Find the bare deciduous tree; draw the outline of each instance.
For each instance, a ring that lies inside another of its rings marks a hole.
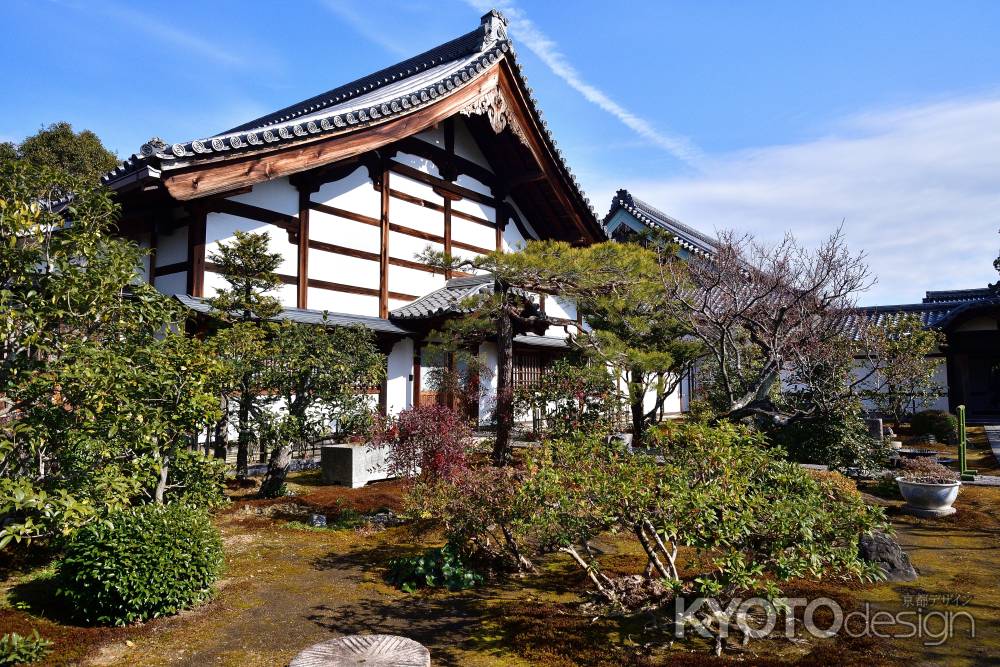
[[[664,286],[689,326],[692,334],[704,344],[713,373],[711,391],[721,415],[730,418],[764,415],[776,418],[801,417],[821,409],[823,401],[833,401],[865,379],[851,372],[856,353],[866,350],[864,321],[848,328],[857,295],[874,284],[863,253],[853,254],[847,248],[840,228],[813,251],[804,248],[789,234],[777,245],[766,245],[748,235],[737,236],[729,231],[720,235],[717,253],[710,257],[691,257],[683,272],[666,265],[663,274]],[[791,395],[809,395],[810,401],[789,402],[777,396],[780,381]]]

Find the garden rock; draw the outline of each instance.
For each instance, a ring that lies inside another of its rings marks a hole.
[[[308,525],[312,527],[327,527],[327,520],[325,516],[321,514],[310,514],[308,521]]]
[[[869,535],[864,535],[859,542],[859,557],[866,561],[876,563],[885,575],[887,581],[894,582],[912,581],[917,578],[918,574],[910,562],[909,558],[895,539],[881,531],[877,531]]]

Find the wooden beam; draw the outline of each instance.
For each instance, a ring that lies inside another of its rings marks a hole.
[[[444,212],[446,205],[453,216],[491,228],[495,226],[495,223],[484,218],[458,211],[454,211],[451,206],[451,200],[456,199],[463,199],[460,197],[444,197],[445,200],[443,205],[396,190],[390,190],[390,194],[394,198],[416,205],[436,211]]]
[[[151,267],[151,273],[152,277],[168,275],[188,270],[189,266],[190,266],[188,261],[183,261],[157,267]]]
[[[206,221],[207,213],[204,207],[198,206],[191,212],[191,218],[188,226],[187,249],[187,263],[189,268],[187,275],[187,293],[192,296],[199,297],[204,296],[205,250],[206,238]]]
[[[397,173],[447,192],[458,195],[463,198],[487,205],[491,205],[493,197],[434,176],[421,171],[408,165],[393,161],[392,170]]]
[[[388,283],[389,249],[389,213],[390,191],[390,174],[387,160],[382,164],[381,193],[380,236],[381,237],[380,250],[379,314],[380,318],[388,318],[388,310],[389,287]]]
[[[310,207],[314,210],[373,226],[380,227],[382,223],[377,219],[373,218],[344,209],[342,209],[325,204],[314,202],[310,202]]]
[[[384,123],[376,124],[353,131],[349,130],[308,143],[249,155],[232,159],[221,158],[218,162],[197,164],[191,167],[164,174],[164,183],[171,196],[179,200],[188,200],[238,187],[274,179],[344,160],[398,141],[424,130],[457,113],[473,101],[495,88],[499,77],[500,68],[496,65],[469,85],[434,102]]]
[[[210,199],[205,202],[205,211],[223,213],[277,226],[289,232],[299,234],[299,222],[298,217],[248,204],[227,199]]]

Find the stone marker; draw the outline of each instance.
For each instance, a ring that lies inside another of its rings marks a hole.
[[[410,639],[398,636],[397,635],[351,635],[319,643],[304,650],[289,663],[289,667],[430,667],[430,654],[427,648]]]

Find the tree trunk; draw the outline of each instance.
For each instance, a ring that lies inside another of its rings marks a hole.
[[[241,385],[241,393],[239,398],[238,421],[239,434],[236,467],[236,478],[242,481],[248,477],[248,462],[250,434],[249,426],[251,403],[252,399],[248,381],[244,381]]]
[[[164,504],[164,499],[167,483],[169,468],[169,459],[165,456],[161,461],[161,468],[157,485],[154,494],[154,502],[161,505]]]
[[[504,304],[499,315],[497,325],[497,336],[498,358],[497,381],[496,439],[493,451],[493,460],[495,465],[502,466],[509,464],[512,458],[510,439],[514,419],[513,408],[513,328],[510,315]]]
[[[267,471],[258,494],[264,498],[272,498],[278,496],[285,481],[291,461],[292,447],[286,444],[275,449],[270,458]]]
[[[633,447],[637,447],[641,446],[644,438],[645,424],[644,395],[642,391],[643,387],[643,380],[642,373],[637,369],[633,368],[630,372],[630,380],[628,390],[630,401],[632,432],[632,443]]]

